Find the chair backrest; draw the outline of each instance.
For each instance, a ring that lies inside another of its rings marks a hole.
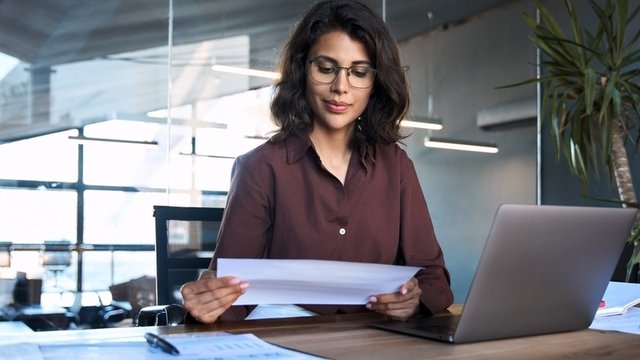
[[[223,208],[190,207],[154,206],[154,213],[156,229],[156,296],[157,304],[162,305],[182,302],[179,293],[180,286],[188,281],[195,280],[203,269],[207,269],[211,260],[216,243],[219,229],[223,214]]]
[[[62,287],[59,282],[63,272],[67,270],[71,265],[72,261],[71,242],[67,240],[48,240],[44,241],[44,245],[40,253],[40,261],[43,268],[53,274],[53,285],[51,285],[49,281],[45,281],[45,288],[43,291],[61,292],[65,290],[63,285]]]
[[[71,243],[67,240],[44,241],[44,248],[41,253],[41,264],[45,269],[53,271],[63,271],[71,265],[72,257],[70,247]]]

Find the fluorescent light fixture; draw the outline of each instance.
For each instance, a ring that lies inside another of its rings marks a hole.
[[[444,139],[429,137],[424,137],[424,147],[455,150],[475,152],[490,153],[498,153],[499,150],[496,144],[453,140]]]
[[[157,141],[148,141],[128,140],[122,139],[104,138],[88,137],[81,135],[79,136],[69,136],[68,138],[79,143],[84,145],[92,143],[110,143],[115,144],[134,145],[155,146],[159,145]]]
[[[441,120],[436,118],[428,117],[424,118],[420,117],[415,117],[411,120],[403,119],[400,124],[400,126],[405,127],[416,128],[430,130],[442,130],[443,126]]]
[[[280,74],[276,72],[267,71],[231,66],[215,64],[210,68],[215,71],[235,74],[266,78],[271,79],[278,79],[280,76]]]

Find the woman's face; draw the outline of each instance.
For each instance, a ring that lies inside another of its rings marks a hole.
[[[352,130],[356,119],[362,114],[368,102],[373,86],[362,88],[353,87],[350,83],[361,85],[368,75],[361,71],[368,69],[372,66],[365,47],[362,43],[351,38],[345,32],[335,31],[321,36],[310,51],[308,60],[315,60],[307,66],[307,82],[306,97],[314,115],[314,131],[321,130],[332,132],[348,131]],[[331,79],[330,72],[333,66],[342,67],[334,81],[326,83],[327,79]],[[326,82],[319,82],[312,77],[315,70],[316,78],[320,78]],[[352,68],[351,75],[343,68]]]

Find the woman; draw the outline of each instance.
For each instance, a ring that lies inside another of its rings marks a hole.
[[[208,270],[196,281],[185,284],[181,290],[186,310],[200,322],[211,323],[219,319],[244,320],[252,307],[230,306],[250,285],[235,277],[215,278],[216,258],[321,259],[419,266],[424,269],[393,294],[372,294],[366,306],[304,306],[305,310],[314,314],[331,314],[373,310],[396,319],[406,319],[418,313],[429,314],[445,309],[452,303],[449,278],[413,164],[396,142],[400,140],[399,123],[409,108],[409,95],[396,44],[382,19],[370,9],[356,1],[330,0],[316,3],[299,22],[284,49],[281,61],[281,78],[277,81],[271,111],[280,131],[264,144],[236,160],[229,195],[214,257]]]

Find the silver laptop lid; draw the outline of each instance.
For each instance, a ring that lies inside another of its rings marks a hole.
[[[466,342],[574,330],[588,327],[592,321],[600,300],[613,273],[637,213],[635,209],[556,206],[517,205],[505,204],[498,209],[470,289],[465,304],[454,338],[454,342]]]

